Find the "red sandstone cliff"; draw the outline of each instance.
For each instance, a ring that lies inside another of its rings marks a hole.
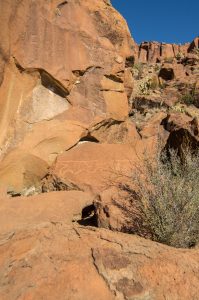
[[[199,46],[199,39],[197,36],[191,43],[187,43],[183,45],[171,44],[162,43],[156,42],[145,42],[141,43],[138,47],[138,54],[137,54],[139,61],[143,62],[144,63],[148,62],[151,63],[155,63],[160,62],[165,59],[170,59],[178,57],[186,57],[194,48],[198,48]]]

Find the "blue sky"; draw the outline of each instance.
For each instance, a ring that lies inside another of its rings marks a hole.
[[[157,41],[171,43],[183,43],[191,41],[197,36],[199,35],[199,0],[167,0],[163,1],[159,0],[111,0],[112,5],[125,17],[135,41],[139,43],[142,41]]]

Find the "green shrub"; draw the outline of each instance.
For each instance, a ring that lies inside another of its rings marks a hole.
[[[173,63],[174,59],[173,57],[166,57],[164,60],[165,63]]]
[[[155,90],[159,88],[159,83],[155,77],[151,78],[146,77],[145,79],[140,82],[139,86],[139,90],[141,94],[145,95],[149,95],[150,93],[150,91]]]
[[[119,184],[120,190],[125,191],[126,197],[128,201],[128,207],[126,213],[130,222],[128,226],[130,232],[153,240],[162,243],[172,246],[186,248],[194,246],[199,241],[199,155],[190,153],[192,151],[183,151],[183,159],[179,157],[174,150],[170,150],[166,155],[165,151],[162,155],[160,152],[153,161],[145,160],[144,165],[144,169],[139,167],[132,177],[133,188],[131,184]]]
[[[195,90],[194,88],[190,91],[185,93],[182,97],[180,102],[181,102],[187,105],[197,105]]]
[[[139,62],[135,64],[134,64],[133,68],[133,72],[136,77],[138,80],[141,79],[141,78],[143,74],[144,67],[143,63]]]
[[[157,78],[155,77],[154,77],[150,79],[150,88],[151,90],[155,90],[159,88],[159,82]]]
[[[148,79],[146,80],[145,80],[141,82],[140,82],[139,86],[139,90],[140,94],[144,95],[148,95],[150,92],[150,80]]]
[[[194,48],[192,52],[196,55],[199,56],[199,48]]]
[[[154,71],[158,73],[159,73],[159,72],[161,68],[161,66],[157,64],[156,64],[154,68]]]
[[[176,55],[176,59],[179,60],[183,59],[184,57],[184,56],[182,52],[178,52]]]
[[[167,86],[166,82],[160,81],[159,86],[161,90],[164,90]]]

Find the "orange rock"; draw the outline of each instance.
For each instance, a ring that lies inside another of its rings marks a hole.
[[[124,83],[125,91],[127,95],[127,96],[129,100],[131,96],[133,91],[134,85],[134,81],[131,70],[128,68],[126,68],[124,72]]]
[[[1,32],[2,38],[2,47],[5,53],[2,64],[7,65],[4,71],[4,80],[1,86],[0,94],[1,108],[1,134],[2,156],[15,147],[20,146],[25,151],[35,155],[51,164],[58,154],[77,143],[86,133],[86,129],[107,118],[123,122],[128,116],[129,111],[127,97],[131,96],[133,85],[133,80],[130,69],[124,69],[125,58],[133,58],[136,53],[137,46],[132,40],[125,22],[109,3],[102,1],[88,1],[80,1],[78,5],[71,2],[64,3],[60,6],[55,0],[50,4],[42,5],[40,1],[29,6],[24,2],[16,7],[16,17],[10,26],[9,33]],[[139,48],[147,51],[146,60],[155,62],[162,57],[171,56],[171,45],[156,43],[151,43],[143,43]],[[12,14],[14,7],[8,0],[6,3],[1,3],[2,10],[8,15]],[[67,117],[73,123],[80,122],[81,129],[75,128],[69,123],[60,122],[56,120]],[[64,136],[64,131],[77,130],[73,137]],[[175,69],[176,77],[180,77],[183,70],[181,65]],[[72,52],[68,46],[68,40],[74,44],[73,49],[78,49],[78,53]],[[16,57],[8,65],[9,55]],[[56,126],[64,128],[59,130],[58,137],[55,130]],[[47,126],[47,119],[51,133],[46,134]],[[2,13],[1,22],[4,22],[6,17]],[[5,39],[8,35],[12,37],[9,41]],[[91,49],[92,42],[96,46]],[[113,27],[112,19],[116,20]],[[23,31],[27,26],[26,35]],[[10,99],[15,98],[14,104]],[[78,17],[81,9],[81,18]],[[75,28],[76,35],[72,34]],[[48,55],[42,56],[45,51]],[[105,135],[102,141],[106,142]],[[45,28],[45,40],[43,37]],[[59,37],[63,31],[62,38]],[[36,131],[40,132],[38,137]],[[22,14],[24,18],[19,18]],[[49,47],[50,43],[54,47]]]
[[[63,182],[71,182],[80,188],[86,191],[91,191],[96,194],[110,186],[112,181],[118,173],[127,174],[132,171],[133,165],[138,164],[142,159],[144,154],[153,155],[156,147],[157,136],[153,136],[144,140],[136,140],[131,144],[101,144],[93,142],[80,142],[79,145],[61,155],[59,155],[55,164],[52,168],[51,173],[59,178]]]
[[[0,177],[1,179],[0,186],[4,186],[9,192],[19,193],[23,190],[32,187],[36,189],[40,186],[41,179],[45,176],[48,171],[49,165],[43,160],[36,156],[30,154],[23,151],[18,150],[14,150],[7,155],[3,161],[0,166]]]
[[[47,222],[58,222],[63,221],[71,225],[72,221],[80,221],[82,218],[82,210],[86,207],[92,205],[93,201],[93,197],[89,193],[85,193],[80,191],[61,191],[57,192],[44,193],[39,195],[27,197],[18,197],[10,198],[5,196],[0,198],[0,211],[1,215],[0,226],[0,234],[20,228],[22,228],[25,226],[33,226],[40,223]]]
[[[107,230],[76,226],[70,226],[63,222],[44,222],[36,225],[10,231],[0,235],[0,276],[1,280],[0,299],[5,300],[17,298],[21,300],[36,299],[60,299],[89,300],[94,299],[99,300],[128,299],[137,299],[151,298],[163,300],[166,294],[168,299],[197,299],[199,281],[197,275],[199,256],[198,249],[187,250],[181,249],[176,249],[156,243],[131,235],[111,232]]]
[[[120,143],[133,145],[137,142],[136,141],[140,140],[140,136],[137,131],[135,124],[130,120],[126,120],[125,122],[121,121],[116,121],[113,119],[105,119],[100,122],[89,128],[90,136],[96,138],[96,140],[100,142],[100,143],[117,144],[122,144]]]
[[[165,80],[179,80],[179,79],[183,81],[186,76],[185,71],[185,69],[183,65],[182,64],[170,63],[164,63],[159,73],[159,77],[163,78]]]
[[[198,37],[196,37],[193,42],[189,43],[186,43],[182,45],[153,42],[142,42],[139,47],[139,52],[138,57],[140,62],[147,63],[145,62],[154,63],[159,62],[166,59],[166,60],[171,59],[169,60],[176,58],[180,55],[186,57],[188,53],[192,51],[194,48],[198,48],[199,46],[198,41]]]
[[[174,53],[173,46],[172,44],[168,44],[162,43],[161,48],[161,54],[163,58],[172,58],[174,57]]]
[[[136,159],[135,153],[133,147],[129,145],[115,144],[102,144],[87,142],[83,142],[77,146],[69,151],[66,152],[59,156],[52,170],[52,174],[58,177],[62,182],[69,181],[76,185],[82,189],[86,190],[90,190],[96,193],[105,188],[108,181],[111,177],[113,175],[114,169],[128,169],[129,165],[129,160]]]
[[[18,160],[14,155],[16,149],[31,157],[33,154],[39,162],[40,159],[49,165],[53,163],[57,155],[75,145],[83,137],[87,136],[87,129],[105,119],[109,120],[124,121],[128,118],[129,111],[127,94],[132,88],[132,79],[128,74],[128,83],[124,85],[124,77],[126,57],[133,57],[135,52],[133,48],[135,44],[130,35],[126,22],[118,12],[112,7],[108,1],[100,0],[82,0],[76,3],[72,1],[66,1],[60,3],[56,0],[47,3],[40,0],[30,4],[24,0],[20,2],[10,0],[0,3],[0,24],[10,24],[5,30],[0,32],[1,47],[0,56],[0,159],[8,160],[11,155],[13,161]],[[16,171],[20,178],[20,184],[16,186],[23,186],[23,174],[19,174],[23,167]],[[2,162],[2,168],[8,163]],[[11,15],[15,15],[14,20]],[[13,184],[13,179],[9,184]]]
[[[188,49],[188,52],[190,52],[194,50],[195,48],[199,48],[199,37],[196,37],[191,43]]]
[[[174,48],[172,44],[168,44],[155,42],[145,42],[141,43],[139,52],[140,52],[139,56],[139,60],[142,62],[146,62],[155,63],[164,59],[169,58],[174,58]]]
[[[89,67],[94,66],[104,67],[110,70],[114,67],[115,55],[128,56],[131,54],[131,47],[133,43],[125,21],[108,3],[102,0],[98,1],[82,0],[77,4],[70,1],[64,2],[62,6],[55,0],[50,3],[38,1],[30,5],[24,0],[19,6],[12,1],[1,3],[2,21],[6,12],[9,21],[9,15],[15,12],[15,19],[10,22],[10,40],[6,40],[6,34],[2,32],[2,36],[3,46],[10,51],[10,55],[15,57],[24,68],[40,68],[44,69],[67,87],[69,82],[72,78],[72,71],[79,70],[85,70]],[[96,46],[91,49],[92,41]],[[73,45],[73,51],[69,45]]]

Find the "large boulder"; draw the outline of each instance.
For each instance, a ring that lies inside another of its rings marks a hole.
[[[48,171],[48,165],[45,161],[34,155],[32,155],[26,152],[18,151],[20,150],[15,150],[10,153],[3,161],[0,166],[0,177],[1,179],[0,183],[0,187],[5,187],[9,193],[13,194],[19,194],[26,190],[26,189],[33,188],[35,189],[35,191],[39,188],[41,179],[45,176]]]
[[[143,157],[148,155],[148,157],[154,155],[157,143],[157,136],[150,136],[144,140],[138,140],[133,143],[135,144],[101,144],[93,142],[81,142],[74,148],[58,156],[56,162],[52,167],[50,171],[51,177],[55,176],[62,182],[66,184],[70,183],[86,191],[91,191],[95,194],[99,193],[116,182],[118,178],[132,173],[133,168],[142,162]]]

